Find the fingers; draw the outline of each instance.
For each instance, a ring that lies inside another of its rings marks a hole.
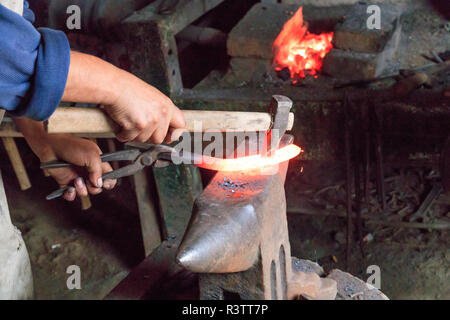
[[[109,190],[113,189],[116,186],[117,180],[110,179],[106,179],[104,182],[104,189]]]
[[[171,127],[175,129],[184,129],[186,125],[185,119],[183,114],[181,110],[179,108],[175,107],[173,108],[175,109],[174,111],[171,119],[169,124],[170,126]]]
[[[116,135],[117,139],[122,142],[136,141],[137,142],[146,142],[159,144],[165,141],[170,128],[179,129],[184,129],[185,125],[185,120],[182,111],[175,106],[171,100],[157,91],[145,85],[144,91],[145,97],[140,96],[143,92],[136,92],[126,104],[121,104],[109,106],[106,110],[110,117],[120,125],[121,129]],[[147,95],[150,91],[151,95]],[[149,88],[151,89],[148,93]]]
[[[154,133],[156,128],[154,127],[149,127],[135,138],[134,141],[141,142],[148,142],[151,138]]]
[[[96,188],[100,188],[101,189],[103,185],[102,174],[103,174],[102,163],[100,156],[100,151],[98,154],[92,153],[91,152],[88,156],[87,154],[86,164],[87,170],[89,173],[89,181],[91,186]]]
[[[127,142],[131,141],[144,142],[148,140],[157,127],[160,122],[161,117],[156,110],[149,113],[139,116],[137,120],[133,122],[130,118],[125,121],[123,121],[122,128],[120,132],[115,135],[117,139],[122,142]],[[158,110],[158,108],[155,109]]]
[[[116,139],[123,143],[131,141],[135,141],[136,137],[138,136],[140,132],[137,130],[130,130],[122,129],[120,132],[116,133]]]
[[[97,195],[101,193],[103,189],[110,190],[114,188],[118,180],[112,179],[107,179],[102,182],[102,189],[95,186],[89,181],[85,181],[81,178],[77,178],[75,181],[75,188],[79,196],[84,196],[88,193],[92,195]],[[101,176],[105,173],[113,171],[112,166],[108,163],[101,163]]]
[[[92,185],[93,184],[89,181],[86,182],[86,187],[89,194],[93,195],[97,195],[100,194],[103,190],[102,188],[98,188]]]
[[[132,141],[143,142],[158,144],[165,142],[169,143],[178,140],[184,131],[185,123],[184,117],[181,111],[177,108],[173,106],[173,113],[170,118],[166,117],[160,119],[159,123],[155,126],[152,125],[148,127],[136,136],[130,140]],[[131,133],[123,131],[117,135],[117,138],[122,141],[128,141],[136,132]]]
[[[84,178],[79,177],[75,179],[74,184],[76,191],[77,195],[80,196],[87,196],[88,194],[87,186],[86,185],[83,179]]]
[[[169,129],[168,124],[168,120],[167,123],[165,123],[160,126],[156,129],[152,135],[147,141],[147,142],[155,144],[159,144],[163,143],[167,135],[167,133]]]
[[[103,182],[103,188],[107,190],[111,190],[112,189],[116,186],[117,180],[113,179],[105,179]],[[105,173],[113,171],[113,170],[110,164],[108,163],[103,163],[102,166],[103,173]]]
[[[167,143],[171,143],[178,140],[184,131],[183,129],[184,129],[186,125],[184,116],[181,110],[176,107],[173,109],[175,109],[171,119],[170,118],[169,127],[167,133],[164,140]]]
[[[66,201],[70,201],[70,202],[75,200],[76,196],[76,189],[73,187],[71,187],[64,193],[63,197]]]
[[[71,187],[64,193],[63,197],[66,201],[70,201],[70,202],[75,200],[77,196],[86,196],[89,194],[93,195],[97,195],[101,193],[104,189],[109,190],[113,189],[118,181],[111,179],[106,179],[103,184],[103,188],[97,188],[93,186],[89,181],[86,182],[80,177],[73,182],[75,187]],[[112,171],[111,167],[106,163],[105,169],[109,170],[104,172]]]
[[[179,140],[184,131],[183,129],[177,129],[170,127],[167,135],[164,141],[164,142],[168,143],[168,144],[173,142]]]

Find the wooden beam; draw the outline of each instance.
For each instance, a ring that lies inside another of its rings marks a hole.
[[[127,277],[118,284],[105,298],[107,300],[137,300],[141,299],[150,291],[158,289],[158,285],[166,279],[182,270],[182,267],[177,264],[175,258],[179,244],[180,239],[166,240],[157,248],[142,262],[129,273]]]

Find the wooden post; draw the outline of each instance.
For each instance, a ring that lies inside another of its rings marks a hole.
[[[30,188],[31,184],[27,173],[22,160],[16,144],[14,138],[8,137],[2,137],[2,139],[5,149],[12,164],[15,173],[19,183],[21,190],[26,190]]]
[[[114,139],[106,139],[108,150],[109,153],[113,153],[117,151],[117,150]],[[112,160],[111,165],[114,171],[115,170],[119,169],[119,165],[118,161],[113,161]]]
[[[156,204],[155,188],[151,186],[150,181],[147,175],[149,173],[149,169],[147,168],[137,173],[133,176],[138,207],[145,254],[147,256],[156,248],[161,244],[163,236],[160,229],[159,216],[159,208]]]
[[[84,211],[89,209],[93,206],[92,205],[89,195],[85,196],[81,196],[80,198],[81,202],[81,209]]]

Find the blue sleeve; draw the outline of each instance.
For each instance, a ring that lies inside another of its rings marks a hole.
[[[25,3],[24,18],[1,5],[0,6],[0,61],[0,107],[9,111],[15,116],[27,117],[39,121],[46,120],[54,111],[60,102],[65,88],[70,62],[70,48],[67,38],[63,32],[53,30],[45,28],[36,29],[30,21],[34,20],[34,16]]]
[[[33,12],[29,7],[29,5],[28,1],[24,1],[23,13],[23,17],[31,23],[34,24],[35,20],[35,16]]]

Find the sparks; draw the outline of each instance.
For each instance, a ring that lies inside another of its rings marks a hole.
[[[295,77],[305,78],[305,71],[312,75],[316,75],[322,66],[323,59],[332,48],[332,44],[333,32],[327,33],[323,33],[318,35],[309,33],[306,26],[303,23],[303,16],[302,7],[300,7],[290,20],[285,23],[282,30],[276,39],[273,44],[274,59],[273,63],[276,71],[279,71],[287,67],[293,80]]]

